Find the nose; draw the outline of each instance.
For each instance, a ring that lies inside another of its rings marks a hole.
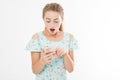
[[[50,24],[51,27],[54,28],[56,24],[52,21]]]

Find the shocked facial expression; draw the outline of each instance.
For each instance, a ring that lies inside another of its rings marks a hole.
[[[45,26],[48,31],[50,34],[54,34],[59,31],[60,26],[62,23],[62,19],[60,15],[60,13],[53,11],[47,11],[47,13],[46,11],[43,19],[44,19]]]

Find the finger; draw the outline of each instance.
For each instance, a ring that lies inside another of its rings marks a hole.
[[[46,55],[47,60],[51,60],[52,56],[53,55]]]
[[[50,63],[51,62],[51,58],[49,56],[46,61],[46,63]]]
[[[47,57],[47,61],[51,61],[52,58],[50,56],[48,59]]]
[[[60,51],[60,48],[58,47],[57,46],[56,51]]]
[[[63,54],[62,50],[59,55],[61,57]]]
[[[51,53],[49,50],[44,50],[43,56],[44,55],[45,56]]]
[[[46,63],[48,65],[50,65],[51,61],[52,60],[47,60]]]
[[[62,52],[62,50],[60,48],[57,52],[57,55],[60,56]]]
[[[49,48],[48,47],[45,51],[45,53],[47,53],[51,52],[51,49]]]
[[[52,64],[50,63],[52,62],[49,62],[45,64],[49,65]]]
[[[61,57],[65,54],[63,53],[61,53],[60,56]]]
[[[43,47],[42,49],[42,53],[46,52],[45,51]]]
[[[50,52],[46,53],[47,56],[51,56],[52,54],[52,52]]]
[[[44,57],[45,64],[46,63],[47,63],[51,61],[51,57],[46,57],[48,56]]]
[[[41,52],[42,56],[43,56],[47,55],[45,54],[46,52],[44,48],[42,48],[42,54]]]
[[[60,48],[58,48],[56,49],[57,55],[60,51]]]
[[[61,57],[62,56],[66,53],[66,49],[61,49],[59,52],[59,56]]]
[[[54,51],[52,52],[51,53],[52,56],[56,54],[56,51]]]
[[[47,59],[51,57],[50,55],[45,55],[46,60]]]

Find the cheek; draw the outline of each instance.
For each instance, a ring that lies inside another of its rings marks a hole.
[[[45,23],[45,27],[48,28],[50,28],[50,24],[46,22],[43,23]]]
[[[57,28],[59,28],[61,24],[60,23],[56,23],[55,26]]]
[[[61,27],[59,26],[63,23],[59,22],[57,23],[55,23],[57,27]]]
[[[61,24],[59,23],[58,22],[55,26],[56,29],[59,29]]]

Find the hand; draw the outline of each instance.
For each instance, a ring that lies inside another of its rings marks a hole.
[[[56,52],[54,51],[51,52],[50,48],[46,49],[43,48],[42,51],[41,55],[42,54],[41,58],[44,63],[48,65],[50,65],[52,57]]]
[[[56,53],[58,57],[61,57],[68,53],[68,48],[67,47],[65,48],[58,48],[56,49]]]

